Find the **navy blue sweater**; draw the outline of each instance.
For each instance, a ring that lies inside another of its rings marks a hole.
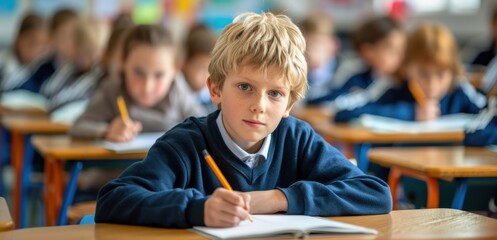
[[[353,76],[340,88],[331,90],[327,95],[312,100],[307,103],[313,105],[321,104],[321,103],[335,100],[339,96],[347,94],[355,90],[362,89],[366,89],[374,80],[373,73],[371,69],[369,69]]]
[[[416,102],[412,94],[409,89],[406,83],[399,86],[395,86],[390,89],[381,97],[377,101],[368,103],[360,107],[345,110],[337,112],[335,116],[335,122],[347,122],[364,114],[371,114],[411,121],[415,121],[415,110]],[[454,90],[445,95],[440,101],[441,115],[445,115],[459,113],[477,113],[486,106],[486,100],[485,96],[478,92],[467,82],[461,82],[456,86]]]
[[[206,117],[200,118],[190,118],[164,134],[153,146],[144,160],[132,165],[117,179],[110,182],[101,189],[98,196],[95,220],[99,222],[184,228],[196,225],[204,225],[204,204],[211,193],[221,185],[205,161],[201,153],[204,148],[208,150],[231,185],[236,190],[245,192],[249,191],[279,189],[284,193],[288,200],[288,214],[301,214],[326,216],[380,214],[388,213],[391,209],[391,197],[388,184],[373,176],[366,175],[353,165],[338,151],[317,135],[309,125],[292,117],[283,119],[273,133],[267,160],[252,169],[236,158],[223,141],[215,121],[220,111],[215,111]]]
[[[464,145],[467,146],[481,146],[496,145],[497,143],[497,116],[492,119],[492,121],[483,129],[479,130],[475,132],[465,134]]]
[[[479,53],[471,63],[473,65],[477,65],[488,66],[488,65],[493,58],[495,57],[496,49],[494,44],[492,40],[492,42],[489,48]]]

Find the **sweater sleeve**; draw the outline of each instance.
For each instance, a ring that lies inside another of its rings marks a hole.
[[[300,169],[301,180],[296,182],[285,188],[280,188],[284,193],[288,200],[288,209],[287,214],[298,214],[328,216],[345,215],[353,215],[384,214],[390,212],[392,207],[392,201],[389,186],[379,178],[365,174],[344,157],[340,152],[327,143],[311,129],[306,132],[307,136],[299,142],[299,146],[303,146],[302,150]]]
[[[108,84],[102,86],[102,88],[98,89],[92,97],[86,109],[82,115],[78,118],[72,126],[69,132],[70,136],[76,137],[89,138],[100,139],[107,130],[110,123],[114,116],[116,116],[115,109],[115,101],[111,101],[111,97],[115,95],[109,93],[111,89]]]
[[[133,164],[118,178],[108,183],[99,191],[95,219],[98,223],[114,223],[151,226],[184,228],[196,225],[204,225],[204,204],[207,197],[197,189],[187,187],[188,179],[191,174],[187,167],[176,150],[164,140],[159,139],[150,150],[147,157],[143,161]]]

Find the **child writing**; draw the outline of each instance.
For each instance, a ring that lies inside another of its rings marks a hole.
[[[32,13],[26,15],[21,22],[18,32],[13,44],[12,49],[8,49],[0,53],[0,92],[4,92],[19,89],[23,89],[31,91],[36,91],[36,84],[29,79],[39,65],[39,61],[48,49],[48,39],[45,21],[42,17]]]
[[[217,105],[212,103],[206,82],[209,74],[208,71],[208,67],[210,60],[210,55],[215,44],[216,40],[216,36],[207,26],[199,24],[193,27],[188,34],[185,45],[186,56],[185,57],[185,61],[183,65],[182,72],[191,89],[195,92],[198,100],[206,110],[207,112],[211,112],[217,109]]]
[[[408,39],[403,68],[403,81],[391,88],[375,102],[353,109],[347,109],[337,112],[335,121],[341,122],[350,120],[366,113],[406,120],[417,121],[425,121],[434,120],[443,115],[458,113],[478,113],[486,104],[486,97],[478,92],[466,81],[460,79],[464,74],[459,59],[457,45],[448,29],[442,25],[426,23],[419,26],[411,33]]]
[[[132,140],[134,136],[140,132],[147,132],[166,131],[189,116],[203,115],[203,109],[197,102],[185,82],[174,79],[177,72],[175,47],[170,33],[159,26],[140,25],[132,28],[123,43],[123,78],[118,81],[108,81],[103,84],[94,95],[84,113],[76,120],[70,131],[71,136],[101,139],[117,142],[124,142]],[[119,96],[123,96],[129,112],[130,120],[126,121],[121,118],[116,101]]]
[[[405,42],[405,35],[400,25],[395,20],[390,17],[378,17],[367,21],[359,27],[352,37],[352,42],[354,47],[366,64],[366,69],[349,78],[342,87],[331,91],[327,95],[310,102],[312,104],[318,104],[335,100],[337,102],[333,106],[338,110],[344,108],[354,108],[374,101],[386,91],[391,82],[391,76],[396,72],[402,61],[404,52]]]
[[[221,109],[201,118],[190,118],[164,134],[154,145],[145,159],[132,165],[117,179],[107,184],[99,191],[95,221],[102,222],[184,228],[197,225],[217,227],[227,227],[237,225],[251,214],[265,214],[276,213],[316,215],[324,216],[374,214],[388,213],[391,208],[391,198],[388,186],[376,177],[366,175],[348,161],[342,154],[327,143],[307,124],[288,115],[295,102],[304,96],[307,85],[306,79],[307,67],[304,55],[305,42],[299,29],[284,15],[245,13],[235,18],[232,24],[226,27],[216,43],[209,66],[208,85],[213,102],[219,104]],[[237,191],[232,192],[223,188],[203,157],[202,150],[208,150],[231,186]]]

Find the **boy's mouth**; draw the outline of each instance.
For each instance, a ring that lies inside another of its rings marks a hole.
[[[246,123],[251,126],[257,127],[262,126],[266,125],[265,124],[257,120],[242,120]]]

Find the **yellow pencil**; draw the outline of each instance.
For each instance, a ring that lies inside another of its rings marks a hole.
[[[206,149],[202,151],[205,159],[210,167],[213,171],[216,176],[221,183],[223,187],[230,191],[233,191],[232,187],[230,185],[222,173],[213,159]],[[253,220],[250,214],[249,213],[248,219],[252,222]]]
[[[418,82],[411,80],[408,85],[410,91],[413,95],[414,98],[417,103],[422,107],[426,106],[426,98],[421,87]]]
[[[124,98],[121,96],[120,95],[117,99],[117,103],[120,113],[122,120],[126,122],[130,120],[129,116],[125,103]]]

